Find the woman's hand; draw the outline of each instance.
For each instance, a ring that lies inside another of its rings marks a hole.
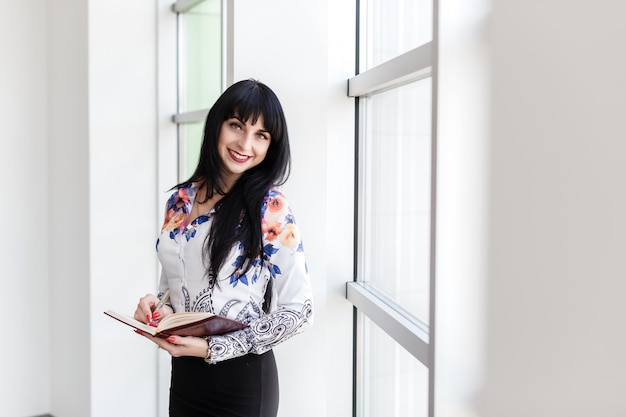
[[[202,338],[190,336],[170,336],[166,339],[155,337],[152,336],[139,330],[134,331],[155,343],[162,349],[167,351],[171,356],[175,357],[188,356],[205,358],[207,356],[208,348],[208,341]]]
[[[173,313],[172,309],[169,306],[165,305],[157,311],[154,311],[160,301],[154,294],[146,294],[144,297],[140,298],[137,308],[134,314],[134,318],[139,321],[147,324],[156,325],[164,317]]]

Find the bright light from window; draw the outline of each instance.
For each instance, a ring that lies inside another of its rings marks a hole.
[[[362,226],[363,235],[362,242],[360,279],[370,284],[426,327],[429,322],[430,242],[431,158],[431,78],[422,80],[362,99],[364,121],[363,142],[362,203],[364,207]]]

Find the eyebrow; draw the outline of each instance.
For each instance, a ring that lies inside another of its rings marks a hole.
[[[245,125],[246,123],[237,115],[233,115],[228,118],[231,119],[233,118],[237,120],[243,124]],[[257,130],[260,132],[266,133],[271,136],[271,133],[267,130],[265,128]]]

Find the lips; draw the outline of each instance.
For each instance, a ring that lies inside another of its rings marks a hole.
[[[247,161],[252,157],[244,155],[243,155],[236,152],[230,149],[228,151],[231,158],[232,159],[236,162],[242,163]]]

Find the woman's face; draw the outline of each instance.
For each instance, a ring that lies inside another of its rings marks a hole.
[[[224,169],[223,174],[227,183],[231,185],[246,171],[260,164],[264,159],[268,151],[271,139],[269,132],[265,130],[263,117],[261,114],[253,125],[250,117],[245,123],[236,116],[228,119],[223,122],[218,140],[217,149],[223,163]]]

